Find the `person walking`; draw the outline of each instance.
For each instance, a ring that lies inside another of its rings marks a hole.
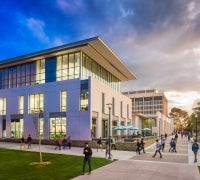
[[[199,149],[199,145],[197,144],[197,140],[195,140],[192,146],[192,150],[194,154],[194,163],[198,162],[197,161],[197,154]]]
[[[162,155],[160,151],[161,149],[161,145],[158,140],[157,138],[155,148],[155,152],[153,156],[151,157],[155,157],[158,152],[160,154],[160,158],[162,158]]]
[[[100,137],[97,142],[97,151],[98,153],[98,149],[102,149],[100,150],[103,151],[102,148],[103,144],[102,146],[102,142],[101,137]]]
[[[144,154],[145,152],[144,146],[145,142],[144,144],[144,139],[142,138],[140,143],[141,145],[141,152],[142,150]]]
[[[106,148],[105,155],[106,159],[108,155],[108,158],[112,157],[111,150],[111,141],[110,144],[108,139],[106,142]]]
[[[116,147],[116,141],[114,137],[113,136],[111,143],[111,149],[116,149],[114,150],[118,149]]]
[[[88,163],[89,169],[88,175],[91,174],[91,161],[92,153],[92,149],[90,148],[88,143],[85,143],[85,146],[83,150],[84,157],[83,164],[82,174],[83,176],[85,172],[85,168],[87,162]]]
[[[141,144],[139,139],[137,139],[136,150],[136,154],[137,152],[140,156],[141,147]]]
[[[164,151],[165,143],[165,139],[164,135],[161,135],[161,145],[162,153]]]
[[[25,140],[23,135],[22,138],[20,140],[20,149],[24,148],[25,150]]]
[[[174,138],[172,138],[170,142],[170,146],[169,151],[170,153],[171,151],[174,147]]]
[[[177,142],[174,138],[172,145],[172,149],[171,152],[177,152],[176,147]]]
[[[67,141],[66,136],[62,141],[63,149],[66,149],[67,145]]]
[[[28,149],[31,149],[32,139],[31,135],[29,133],[28,139],[27,137]]]
[[[57,146],[55,148],[56,151],[57,149],[61,150],[62,144],[62,139],[60,137],[59,140],[58,138],[56,142]]]
[[[67,141],[67,145],[69,148],[70,150],[71,148],[71,136],[68,136]]]

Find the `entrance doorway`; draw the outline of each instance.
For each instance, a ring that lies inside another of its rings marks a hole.
[[[24,127],[23,123],[23,119],[12,119],[11,122],[11,137],[14,138],[21,138],[23,135],[23,127],[24,129],[23,125]]]

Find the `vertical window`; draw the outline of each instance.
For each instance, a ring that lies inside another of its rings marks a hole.
[[[61,75],[63,74],[61,73],[62,67],[62,56],[58,56],[57,58],[56,71],[56,79],[57,81],[61,81],[62,79]]]
[[[0,115],[6,115],[6,98],[0,98]]]
[[[105,113],[105,95],[106,94],[102,93],[102,113]]]
[[[115,115],[115,98],[112,98],[112,115]]]
[[[63,55],[65,56],[62,56],[61,71],[61,80],[67,80],[70,78],[68,77],[69,73],[68,60],[68,55]]]
[[[38,121],[38,133],[41,138],[44,138],[44,118],[39,118]]]
[[[96,138],[97,136],[96,137],[97,125],[97,119],[93,118],[92,119],[92,125],[91,134],[91,138]]]
[[[29,95],[29,113],[40,113],[44,111],[44,94],[33,94]]]
[[[88,109],[88,85],[86,82],[85,84],[81,84],[81,88],[80,97],[81,98],[80,101],[80,110],[83,111],[87,111]]]
[[[74,53],[70,53],[72,54],[69,54],[69,79],[74,79],[74,72],[75,64],[74,57]]]
[[[24,96],[19,96],[19,106],[18,104],[19,110],[19,114],[24,114]]]
[[[80,52],[76,52],[75,55],[75,66],[74,75],[75,77],[73,78],[79,78],[80,70]]]
[[[45,61],[43,58],[42,60],[38,60],[36,63],[36,83],[41,84],[41,83],[45,83]]]
[[[123,117],[123,102],[121,100],[120,105],[120,116]]]
[[[60,101],[61,105],[60,106],[60,111],[62,112],[66,112],[67,110],[67,92],[65,91],[61,91],[60,96]]]
[[[129,104],[127,104],[127,117],[129,120]]]
[[[50,139],[63,138],[66,136],[66,118],[64,117],[56,117],[54,118],[50,118]]]

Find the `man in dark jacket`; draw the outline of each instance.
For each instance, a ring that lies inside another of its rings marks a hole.
[[[84,175],[85,170],[85,166],[88,161],[89,169],[89,170],[88,174],[91,174],[91,162],[92,150],[89,146],[88,143],[85,143],[85,146],[83,150],[83,154],[86,156],[84,156],[83,167],[82,175]]]

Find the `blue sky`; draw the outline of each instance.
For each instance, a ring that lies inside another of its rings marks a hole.
[[[194,106],[195,102],[200,101],[200,77],[199,73],[200,65],[200,1],[196,0],[97,0],[7,0],[1,2],[0,11],[0,60],[3,60],[33,52],[84,39],[96,36],[100,36],[122,60],[137,76],[137,80],[127,82],[123,84],[122,91],[129,91],[147,89],[156,89],[165,91],[170,103],[170,107],[174,106],[189,110]]]

